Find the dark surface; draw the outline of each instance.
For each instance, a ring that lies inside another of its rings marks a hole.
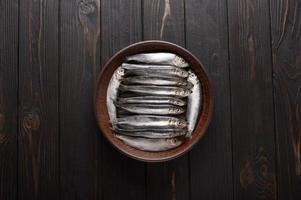
[[[301,17],[301,3],[297,0],[227,0],[136,0],[132,1],[116,0],[61,0],[57,1],[35,0],[0,0],[0,200],[25,199],[88,199],[206,199],[210,200],[233,199],[281,199],[301,200],[301,126],[300,117]],[[171,162],[148,164],[133,160],[119,153],[101,136],[93,115],[93,94],[97,75],[103,64],[118,50],[132,43],[149,39],[158,39],[170,41],[185,47],[202,61],[213,83],[215,106],[212,123],[204,137],[188,154]]]

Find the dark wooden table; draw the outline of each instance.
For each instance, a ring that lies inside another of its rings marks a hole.
[[[300,109],[301,61],[301,1],[295,0],[101,0],[0,0],[0,200],[22,199],[35,200],[91,200],[95,199],[162,200],[168,199],[187,200],[241,200],[268,199],[301,200],[301,113]],[[210,127],[205,136],[191,152],[180,158],[166,163],[150,164],[133,160],[117,152],[101,135],[93,116],[93,95],[96,78],[103,64],[118,50],[134,42],[150,39],[168,40],[187,48],[202,61],[213,83],[215,102],[214,116]]]

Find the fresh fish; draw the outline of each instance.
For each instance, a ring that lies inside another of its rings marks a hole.
[[[191,88],[193,85],[189,82],[186,80],[182,78],[172,77],[158,77],[138,76],[134,76],[132,77],[128,77],[123,79],[122,83],[127,84],[132,84],[151,85],[157,85],[174,86],[186,86]]]
[[[160,133],[168,132],[172,132],[174,133],[183,131],[187,132],[187,128],[186,127],[184,128],[168,128],[160,129],[140,128],[133,129],[125,128],[121,128],[114,126],[116,127],[111,127],[112,131],[121,132],[144,132],[151,131],[155,132],[153,131]]]
[[[179,106],[183,106],[187,104],[186,103],[184,100],[178,98],[167,96],[139,96],[137,97],[132,97],[118,98],[117,102],[120,103],[136,103],[145,104],[149,103],[154,104],[170,104]]]
[[[184,59],[173,53],[163,53],[160,52],[156,53],[143,53],[130,56],[129,55],[126,59],[126,61],[132,61],[144,63],[161,64],[172,65],[183,68],[189,66],[187,62]]]
[[[119,118],[117,118],[115,122],[112,124],[113,128],[117,126],[118,128],[131,129],[156,129],[177,128],[183,128],[187,127],[188,124],[185,120],[174,117],[169,116],[165,116],[145,115],[134,115],[125,117]]]
[[[188,128],[187,137],[191,137],[193,131],[195,127],[198,117],[200,109],[201,101],[201,87],[200,82],[197,76],[192,72],[190,72],[190,74],[187,80],[193,84],[192,92],[188,97],[187,109],[187,113],[186,117],[189,124],[188,123]]]
[[[115,105],[129,112],[139,114],[143,114],[162,115],[176,115],[184,113],[186,111],[181,107],[173,105],[162,105],[156,104],[158,105],[146,104],[122,104],[116,103]]]
[[[160,69],[158,70],[163,69],[177,69],[179,68],[173,65],[166,65],[150,64],[136,64],[128,63],[124,63],[120,66],[124,69],[128,70],[143,69],[153,69],[151,70]]]
[[[126,70],[126,76],[137,75],[145,76],[162,77],[169,77],[174,76],[176,77],[187,78],[189,74],[188,73],[188,72],[182,69],[179,68],[175,69],[140,69]]]
[[[113,131],[119,134],[131,136],[136,137],[153,138],[170,138],[182,136],[186,134],[187,132],[187,130],[185,129],[180,129],[176,131],[177,130],[171,129],[165,129],[161,130],[155,130],[137,131],[129,131],[115,130]]]
[[[145,151],[154,151],[152,152],[160,151],[164,151],[175,148],[179,146],[183,143],[182,140],[181,140],[177,138],[157,139],[147,138],[143,138],[127,136],[123,135],[116,134],[114,135],[128,145],[137,149],[139,149]]]
[[[118,67],[115,71],[109,83],[107,91],[107,96],[106,100],[108,111],[109,117],[111,122],[116,120],[116,108],[114,104],[114,103],[117,99],[118,91],[119,86],[124,75],[125,70],[120,67]]]
[[[136,93],[151,95],[161,95],[168,96],[187,97],[191,92],[191,90],[184,88],[180,87],[168,86],[149,86],[143,85],[145,86],[135,85],[126,85],[120,84],[120,85],[119,89],[123,91],[135,92]]]

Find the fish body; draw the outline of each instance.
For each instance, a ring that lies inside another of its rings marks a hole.
[[[168,65],[152,64],[137,64],[127,63],[123,63],[121,66],[123,69],[128,70],[146,69],[152,70],[171,69],[177,69],[179,68],[173,65]]]
[[[144,86],[136,85],[128,85],[120,84],[120,85],[119,89],[123,91],[127,91],[141,94],[154,95],[174,96],[182,98],[183,97],[187,97],[191,92],[192,91],[186,88],[171,86],[150,86],[142,85]]]
[[[126,61],[133,61],[143,63],[161,64],[168,65],[173,65],[182,68],[187,67],[189,66],[187,62],[184,59],[173,53],[167,53],[159,52],[157,53],[145,53],[137,54],[130,56],[129,55],[126,59]]]
[[[123,79],[122,83],[127,84],[134,85],[132,84],[150,85],[154,85],[173,86],[187,86],[191,88],[192,86],[192,84],[186,80],[182,78],[172,77],[155,77],[149,76],[151,77],[139,76],[134,76],[132,77],[127,77]]]
[[[117,102],[122,104],[127,103],[132,103],[149,104],[169,104],[173,105],[182,106],[186,105],[186,103],[184,100],[177,98],[169,96],[137,96],[139,97],[134,97],[118,98]]]
[[[187,80],[193,84],[192,92],[191,93],[188,97],[187,110],[186,116],[188,123],[188,128],[187,137],[191,137],[193,131],[195,127],[198,117],[200,109],[201,101],[201,87],[200,82],[196,75],[192,72],[190,72],[190,74]]]
[[[182,69],[178,68],[174,69],[140,69],[126,70],[126,74],[124,75],[129,76],[137,75],[144,76],[163,77],[174,77],[187,78],[189,74],[188,72]]]
[[[145,151],[150,151],[155,152],[160,151],[164,151],[175,148],[181,145],[182,143],[181,139],[173,138],[156,139],[152,138],[134,137],[117,134],[114,135],[121,140],[126,144],[137,149]]]
[[[132,130],[139,129],[156,129],[177,128],[183,128],[187,127],[188,124],[185,120],[174,117],[169,116],[165,116],[145,115],[134,115],[125,117],[119,118],[117,118],[115,122],[113,124],[113,128],[116,127],[126,129],[134,129]]]
[[[120,134],[135,137],[153,138],[170,138],[182,136],[186,134],[187,133],[186,129],[176,129],[178,130],[172,129],[152,130],[147,130],[141,131],[135,130],[137,131],[125,131],[118,129],[116,130],[114,130],[114,132]]]
[[[184,113],[186,111],[181,107],[173,105],[164,105],[159,104],[155,105],[149,104],[124,104],[116,103],[116,106],[121,108],[129,112],[139,114],[143,114],[162,115],[176,115]]]
[[[123,79],[125,70],[120,67],[118,68],[117,68],[112,76],[108,86],[107,93],[106,103],[107,103],[108,112],[110,119],[111,122],[116,120],[116,106],[115,108],[114,102],[117,100],[118,90],[120,84],[122,79]]]
[[[184,128],[168,128],[160,129],[152,128],[154,129],[150,128],[138,128],[134,129],[124,128],[120,128],[115,126],[115,127],[112,128],[113,131],[120,132],[144,132],[151,131],[161,133],[167,132],[171,132],[174,133],[183,131],[187,132],[187,128],[186,127]]]

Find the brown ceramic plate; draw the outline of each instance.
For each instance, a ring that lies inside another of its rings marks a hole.
[[[94,102],[96,119],[102,133],[109,141],[113,146],[126,155],[138,160],[150,162],[157,162],[166,161],[180,156],[189,151],[203,136],[208,126],[211,119],[213,107],[213,99],[210,82],[203,66],[198,59],[185,49],[177,45],[168,42],[158,41],[144,41],[142,42],[136,43],[125,48],[116,53],[104,66],[98,78],[95,94]],[[195,74],[196,74],[201,82],[202,94],[202,107],[200,111],[200,115],[191,139],[187,139],[181,146],[171,150],[159,152],[149,152],[138,150],[127,145],[115,137],[112,133],[109,117],[106,104],[107,88],[111,78],[114,72],[121,64],[127,56],[145,52],[171,52],[177,54],[186,60],[190,65]]]

